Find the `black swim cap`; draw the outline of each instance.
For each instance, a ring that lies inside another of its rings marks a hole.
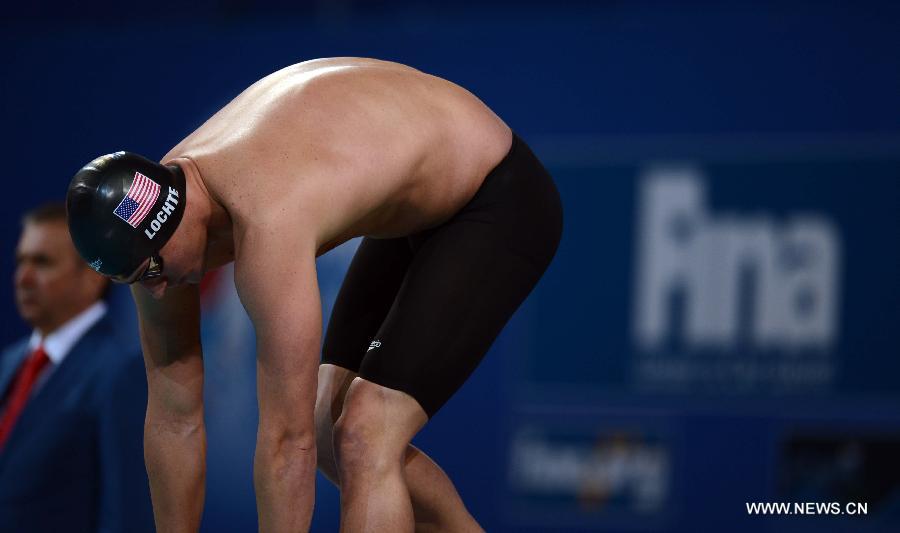
[[[115,152],[95,159],[82,168],[74,177],[69,185],[66,202],[69,231],[78,253],[97,271],[108,276],[130,277],[149,256],[157,254],[178,227],[184,212],[186,189],[183,171],[176,165],[165,166],[130,152]]]

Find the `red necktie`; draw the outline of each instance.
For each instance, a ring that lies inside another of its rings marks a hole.
[[[0,450],[3,447],[14,425],[25,406],[38,377],[49,361],[48,356],[40,344],[29,356],[22,365],[13,383],[5,411],[0,419]]]

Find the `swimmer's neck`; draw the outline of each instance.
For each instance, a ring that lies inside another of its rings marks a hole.
[[[183,156],[167,162],[167,164],[177,164],[183,171],[186,179],[187,201],[204,220],[210,238],[218,238],[225,234],[232,235],[232,221],[230,215],[219,200],[208,189],[195,162],[188,157]]]
[[[203,179],[198,167],[194,161],[188,157],[180,157],[166,162],[166,164],[174,164],[179,166],[185,174],[186,186],[186,215],[194,217],[200,227],[206,227],[206,248],[204,252],[204,272],[217,268],[232,261],[234,257],[233,224],[230,215],[219,200],[210,192]],[[198,227],[192,223],[190,227]]]

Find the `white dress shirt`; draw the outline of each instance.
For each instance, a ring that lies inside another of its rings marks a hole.
[[[34,388],[32,395],[40,389],[53,371],[60,365],[76,343],[81,339],[83,335],[103,317],[107,310],[106,302],[98,301],[77,315],[42,339],[40,334],[37,330],[33,331],[28,344],[28,354],[32,353],[42,342],[50,363],[49,367],[44,370]]]

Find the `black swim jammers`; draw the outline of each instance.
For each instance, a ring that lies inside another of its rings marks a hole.
[[[353,259],[336,300],[325,337],[322,362],[332,364],[357,372],[363,379],[406,393],[416,399],[430,418],[444,405],[475,369],[508,320],[537,283],[556,252],[562,230],[562,209],[559,194],[548,172],[524,142],[513,133],[512,147],[504,159],[488,174],[473,198],[457,213],[443,224],[412,236],[392,239],[364,238]]]

